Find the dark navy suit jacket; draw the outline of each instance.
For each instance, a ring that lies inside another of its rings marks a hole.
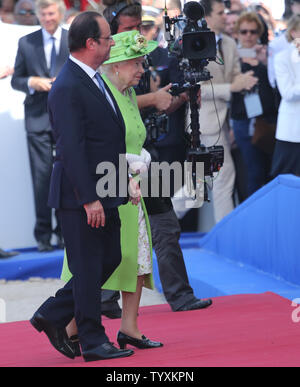
[[[107,174],[97,175],[96,170],[99,163],[109,162],[114,166],[116,173],[115,177],[118,195],[119,169],[119,154],[126,154],[125,135],[125,125],[118,107],[112,95],[111,97],[115,104],[117,115],[108,101],[90,77],[75,63],[69,59],[62,69],[49,94],[48,105],[49,116],[57,146],[57,155],[52,174],[48,205],[54,208],[73,209],[82,208],[83,204],[92,202],[99,199],[105,209],[115,208],[127,201],[127,197],[113,197],[99,198],[96,192],[97,181]]]
[[[25,108],[25,127],[27,132],[32,133],[37,133],[47,131],[51,131],[47,110],[47,104],[48,92],[36,92],[31,95],[29,94],[28,83],[29,77],[34,76],[50,78],[49,70],[47,67],[45,55],[42,30],[38,30],[21,38],[19,42],[18,50],[15,62],[14,72],[11,83],[13,88],[27,94],[24,102]],[[57,58],[56,69],[57,75],[68,58],[69,53],[68,46],[68,31],[63,29],[62,32],[60,47],[60,51]]]

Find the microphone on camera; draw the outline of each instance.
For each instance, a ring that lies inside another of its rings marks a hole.
[[[187,18],[192,20],[197,21],[203,18],[205,13],[204,10],[203,6],[199,3],[195,1],[190,1],[185,4],[184,7],[183,11]]]
[[[164,37],[166,41],[170,41],[172,39],[171,32],[171,22],[170,18],[167,14],[167,9],[165,9],[165,13],[163,17],[164,23]]]

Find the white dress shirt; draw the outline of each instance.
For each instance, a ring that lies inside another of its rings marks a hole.
[[[53,35],[49,34],[46,30],[42,29],[43,38],[45,55],[46,60],[47,68],[50,69],[51,63],[51,54],[53,43],[52,37],[55,38],[55,43],[56,55],[60,54],[59,53],[61,41],[62,30],[61,26],[60,28],[59,26]]]
[[[55,43],[56,53],[58,56],[60,49],[62,32],[62,28],[60,27],[59,26],[53,35],[49,34],[45,29],[42,29],[43,41],[45,55],[47,68],[50,70],[51,64],[51,53],[53,44],[53,40],[51,39],[52,35],[55,38]],[[35,89],[34,89],[29,86],[30,78],[32,77],[29,77],[28,82],[28,86],[29,92],[31,95],[35,93]]]

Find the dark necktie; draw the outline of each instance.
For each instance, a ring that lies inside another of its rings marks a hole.
[[[50,77],[55,77],[56,75],[56,62],[57,58],[55,44],[55,38],[53,37],[51,37],[52,41],[51,59],[50,64]]]
[[[218,41],[217,46],[219,53],[223,62],[224,62],[224,55],[222,45],[222,39],[221,37]]]
[[[94,77],[95,77],[99,85],[99,87],[104,96],[108,101],[116,114],[117,114],[116,111],[114,104],[110,96],[106,90],[105,87],[104,82],[102,78],[98,72],[97,71]]]
[[[106,96],[104,82],[99,73],[97,72],[96,71],[95,77],[99,85],[100,90],[101,90],[104,95],[105,96]]]

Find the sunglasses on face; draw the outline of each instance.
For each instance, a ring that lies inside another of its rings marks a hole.
[[[23,16],[24,15],[28,15],[26,14],[31,15],[35,15],[35,11],[31,10],[25,10],[23,9],[19,11],[18,14]]]
[[[249,33],[252,35],[254,35],[258,34],[258,31],[256,30],[252,30],[242,29],[244,30],[240,30],[240,34],[245,35]]]

